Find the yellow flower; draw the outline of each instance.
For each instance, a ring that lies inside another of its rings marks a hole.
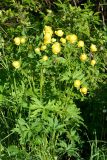
[[[35,53],[39,53],[40,52],[40,48],[35,48]]]
[[[17,45],[20,45],[20,37],[15,37],[14,39],[14,43]]]
[[[44,55],[42,59],[44,60],[42,61],[47,61],[48,60],[48,56]]]
[[[64,45],[66,43],[66,39],[64,38],[60,38],[60,40]]]
[[[80,60],[82,61],[86,61],[87,57],[87,56],[84,52],[82,55],[81,53]]]
[[[44,44],[46,45],[50,43],[51,43],[51,38],[47,38],[49,39],[44,39]]]
[[[40,50],[44,51],[46,49],[46,45],[42,45],[44,46],[41,46]]]
[[[44,32],[43,30],[44,34],[49,33],[52,37],[53,32],[51,27],[49,26],[45,26],[44,28]]]
[[[51,39],[52,42],[56,42],[56,39],[54,38]]]
[[[44,36],[44,39],[47,40],[51,38],[51,34],[50,33],[46,33]]]
[[[58,54],[61,50],[61,48],[60,43],[56,42],[52,45],[52,51],[54,54]]]
[[[81,81],[79,80],[75,80],[74,83],[74,87],[79,88],[81,84]]]
[[[47,9],[47,13],[51,14],[52,12],[52,10]]]
[[[96,62],[93,58],[93,60],[91,60],[91,64],[93,67],[96,63]]]
[[[66,38],[66,40],[70,40],[71,35],[67,35]]]
[[[86,87],[82,87],[80,90],[81,93],[86,94],[87,94],[87,88]]]
[[[84,47],[84,41],[80,40],[78,43],[78,47]]]
[[[64,33],[62,30],[58,30],[54,32],[56,33],[55,34],[60,37],[62,37]]]
[[[16,69],[20,68],[21,64],[20,61],[13,61],[12,63],[13,67],[17,68]]]
[[[74,34],[70,35],[67,35],[66,38],[69,42],[70,40],[70,43],[75,43],[77,40],[77,36]]]
[[[92,52],[96,52],[97,50],[97,49],[96,45],[92,44],[91,43],[90,50]]]
[[[21,37],[20,39],[20,43],[24,44],[26,42],[26,38],[25,37]]]

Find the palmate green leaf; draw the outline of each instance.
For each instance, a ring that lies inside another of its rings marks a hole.
[[[35,111],[32,111],[30,117],[31,118],[38,116],[42,111],[42,109],[35,109]],[[33,107],[33,109],[34,109],[34,108]]]
[[[80,142],[80,138],[76,131],[77,130],[74,130],[73,126],[69,132],[67,132],[67,138],[73,143],[74,143],[75,146],[75,142],[79,143]]]
[[[60,130],[62,132],[66,132],[66,124],[58,124],[55,129],[59,131]]]
[[[16,124],[16,127],[11,131],[16,132],[19,134],[23,134],[23,132],[29,130],[29,127],[25,120],[21,118],[19,118]]]
[[[78,148],[76,148],[76,147],[71,144],[73,143],[67,144],[66,142],[62,141],[56,145],[58,146],[57,150],[59,157],[61,154],[65,154],[66,153],[70,156],[78,157],[79,158],[80,157],[78,153]]]
[[[42,109],[44,107],[41,103],[37,98],[33,96],[32,99],[32,103],[30,105],[30,110],[40,109],[41,108]]]
[[[77,71],[79,70],[77,70],[73,72],[73,76],[72,77],[75,81],[75,79],[79,79],[80,80],[84,78],[84,75],[82,70]]]
[[[13,145],[12,145],[8,147],[7,150],[10,156],[12,156],[17,155],[20,151],[17,146]]]
[[[70,79],[71,73],[72,72],[68,71],[66,72],[62,74],[61,73],[61,77],[60,80],[63,81],[68,81]]]

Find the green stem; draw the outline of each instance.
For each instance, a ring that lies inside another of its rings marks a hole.
[[[42,101],[43,94],[43,90],[44,80],[43,70],[43,66],[41,66],[40,77],[40,101]]]

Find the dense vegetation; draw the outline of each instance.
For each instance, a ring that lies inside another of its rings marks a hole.
[[[102,26],[102,21],[99,12],[95,12],[93,4],[89,2],[79,6],[79,3],[71,3],[71,1],[63,0],[64,1],[57,0],[53,2],[40,0],[9,0],[11,1],[5,0],[0,3],[0,86],[0,156],[1,160],[11,159],[12,160],[20,160],[24,159],[29,160],[74,160],[107,160],[107,154],[106,138],[107,132],[106,126],[107,116],[107,85],[107,74],[107,33],[106,26]]]

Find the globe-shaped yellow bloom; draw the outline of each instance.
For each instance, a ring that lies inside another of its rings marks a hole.
[[[44,39],[44,44],[46,45],[50,43],[51,43],[51,38],[47,38],[49,39]]]
[[[17,69],[20,68],[21,64],[20,61],[13,61],[12,63],[13,67]]]
[[[51,38],[51,34],[50,33],[46,33],[44,36],[44,39],[47,40]]]
[[[56,39],[54,38],[51,39],[52,42],[56,42]]]
[[[78,46],[79,48],[84,47],[84,41],[81,40],[78,42]]]
[[[16,45],[20,45],[21,41],[20,43],[20,37],[16,37],[14,38],[14,42]]]
[[[62,37],[64,33],[62,30],[58,30],[54,32],[56,33],[55,34],[60,37]]]
[[[96,62],[93,58],[93,60],[91,60],[91,64],[93,67],[96,63]]]
[[[47,61],[48,60],[48,56],[44,55],[42,59],[44,60],[42,61]]]
[[[40,50],[44,51],[46,49],[46,45],[42,45],[40,49]]]
[[[75,80],[74,83],[74,87],[79,88],[81,84],[81,81],[79,80]]]
[[[84,53],[80,55],[80,60],[82,61],[86,61],[87,59],[87,55]]]
[[[66,39],[64,38],[60,38],[60,43],[61,41],[64,45],[66,43]]]
[[[70,35],[67,35],[66,38],[69,42],[70,40],[70,44],[71,42],[72,44],[76,42],[78,38],[76,38],[78,37],[74,34]]]
[[[56,42],[52,45],[52,51],[54,54],[58,54],[61,50],[61,48],[60,43]]]
[[[39,53],[40,52],[40,48],[35,48],[35,53]]]
[[[47,32],[48,33],[52,36],[53,32],[51,27],[49,26],[45,26],[44,29],[43,33],[44,31],[44,36]]]
[[[21,37],[20,39],[20,43],[24,44],[26,42],[26,38],[25,37]]]
[[[87,94],[87,88],[86,87],[82,87],[81,89],[80,87],[80,92],[83,94]]]
[[[97,49],[96,45],[92,44],[91,43],[90,50],[92,52],[96,52],[97,50]]]

